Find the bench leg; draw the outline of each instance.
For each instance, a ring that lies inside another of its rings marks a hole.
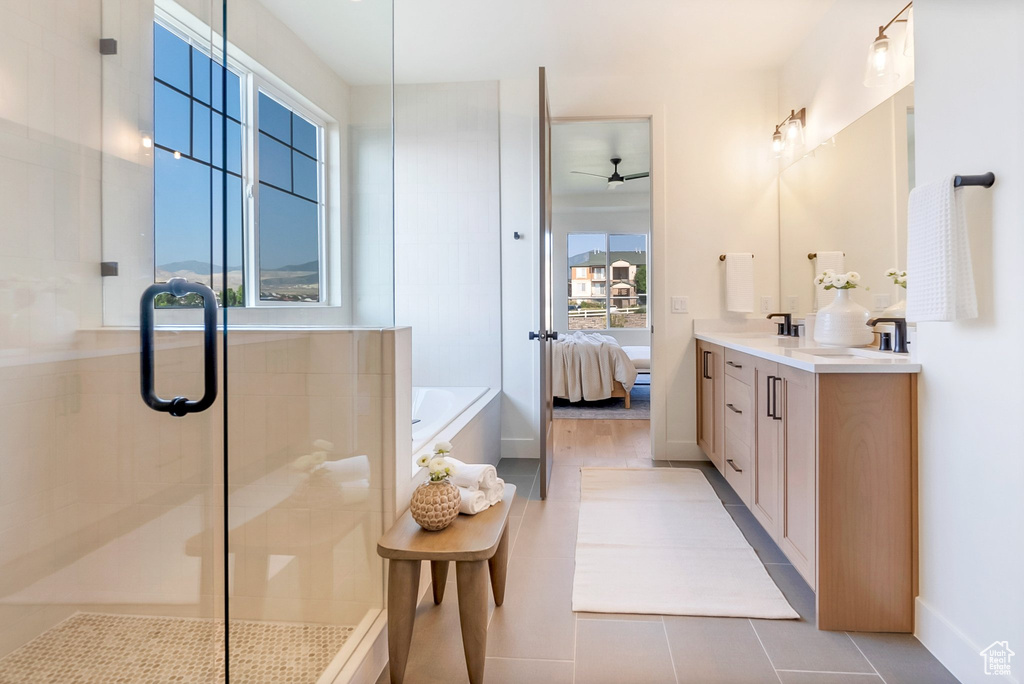
[[[487,563],[482,561],[456,561],[458,598],[462,638],[470,684],[483,684],[486,652],[488,605],[488,594]]]
[[[411,645],[416,609],[417,592],[419,584],[421,562],[412,560],[397,560],[392,559],[389,563],[388,592],[388,641],[390,678],[391,684],[399,684],[403,682]]]
[[[500,541],[493,557],[488,562],[491,586],[494,599],[496,606],[501,606],[503,603],[506,584],[507,572],[509,537],[509,526],[507,520]]]
[[[441,605],[445,591],[450,562],[448,561],[430,561],[432,588],[433,598],[435,605]]]

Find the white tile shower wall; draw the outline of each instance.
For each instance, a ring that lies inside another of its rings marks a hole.
[[[397,86],[395,93],[395,280],[396,324],[412,327],[413,385],[500,387],[501,377],[501,291],[498,85],[496,81]]]
[[[217,615],[222,594],[220,549],[221,399],[207,412],[178,419],[148,410],[138,396],[137,332],[102,331],[78,334],[75,352],[51,361],[0,367],[0,646],[2,656],[76,610],[194,616]],[[328,331],[280,333],[237,331],[232,334],[229,431],[232,611],[239,618],[354,624],[382,603],[382,567],[372,546],[383,528],[385,409],[394,403],[386,388],[381,331]],[[161,394],[194,396],[202,392],[201,357],[197,332],[161,334],[156,380]],[[318,438],[333,442],[325,468],[311,470],[294,461],[315,451]],[[365,466],[341,459],[366,456]]]

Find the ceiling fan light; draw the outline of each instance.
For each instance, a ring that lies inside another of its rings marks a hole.
[[[622,180],[609,180],[607,184],[607,189],[611,190],[621,185],[625,182]]]

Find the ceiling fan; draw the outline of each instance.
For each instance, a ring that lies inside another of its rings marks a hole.
[[[649,177],[649,172],[631,174],[624,176],[619,173],[618,169],[618,165],[622,162],[621,158],[616,157],[609,160],[613,165],[613,172],[611,176],[607,177],[597,174],[579,171],[571,171],[571,173],[592,176],[602,178],[606,180],[608,189],[613,189],[630,180]]]

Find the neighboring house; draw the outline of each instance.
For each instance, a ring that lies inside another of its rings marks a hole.
[[[646,265],[647,254],[641,251],[614,251],[608,254],[598,249],[586,253],[572,256],[569,260],[570,267],[568,295],[570,299],[580,299],[605,298],[611,287],[611,305],[618,308],[627,308],[646,303],[646,297],[637,294],[635,279],[638,267]],[[611,273],[609,282],[609,264]]]

